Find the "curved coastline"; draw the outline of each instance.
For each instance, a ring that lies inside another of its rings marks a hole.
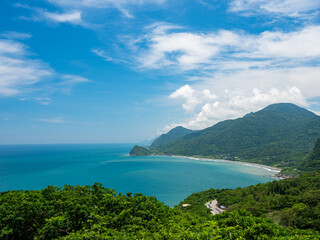
[[[193,160],[202,161],[223,162],[241,164],[239,165],[244,165],[252,167],[261,168],[271,172],[273,172],[273,174],[271,174],[271,178],[272,177],[278,178],[275,175],[281,172],[282,169],[265,165],[252,163],[245,162],[239,161],[234,161],[222,159],[214,159],[208,158],[194,157],[178,155],[161,155],[164,156],[169,156],[174,157],[185,158]]]

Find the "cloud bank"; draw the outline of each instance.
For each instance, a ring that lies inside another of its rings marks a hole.
[[[182,123],[175,123],[168,127],[173,127],[180,124],[193,129],[199,129],[210,126],[219,121],[226,119],[239,117],[248,112],[258,110],[270,104],[278,102],[291,102],[306,107],[310,106],[307,99],[319,96],[320,83],[319,79],[320,73],[320,26],[306,26],[292,32],[276,31],[267,31],[257,34],[251,34],[241,31],[220,30],[211,32],[194,32],[186,31],[185,28],[160,23],[147,28],[148,32],[144,36],[133,42],[134,47],[130,46],[137,56],[134,60],[140,69],[149,71],[160,70],[165,70],[178,75],[187,73],[190,83],[179,88],[170,94],[169,99],[180,104],[186,112],[187,119]]]

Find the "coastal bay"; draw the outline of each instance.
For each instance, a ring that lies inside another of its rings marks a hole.
[[[129,192],[140,193],[151,196],[155,196],[161,201],[173,207],[190,194],[211,188],[230,188],[243,187],[259,183],[263,183],[276,180],[270,176],[270,170],[264,166],[256,167],[251,164],[222,160],[217,160],[175,156],[136,156],[132,157],[127,154],[132,146],[131,144],[80,144],[76,145],[69,144],[65,145],[1,145],[0,171],[1,191],[11,190],[42,189],[48,185],[52,185],[61,187],[65,184],[78,185],[89,185],[99,181],[106,187],[125,193]]]

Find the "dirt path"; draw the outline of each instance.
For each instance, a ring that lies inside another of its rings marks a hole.
[[[218,207],[218,201],[215,199],[211,201],[206,203],[205,205],[207,205],[205,206],[211,210],[211,214],[213,215],[222,213],[224,210]]]

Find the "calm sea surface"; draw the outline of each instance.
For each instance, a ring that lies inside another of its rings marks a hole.
[[[157,156],[131,157],[127,155],[133,145],[129,144],[66,144],[64,145],[0,145],[0,191],[27,189],[42,189],[49,185],[61,186],[65,184],[78,185],[91,185],[96,182],[103,183],[103,186],[125,193],[130,192],[154,196],[159,200],[171,206],[176,205],[190,194],[211,188],[231,188],[242,187],[275,180],[267,175],[271,174],[268,170],[231,163],[200,161],[176,157]]]

